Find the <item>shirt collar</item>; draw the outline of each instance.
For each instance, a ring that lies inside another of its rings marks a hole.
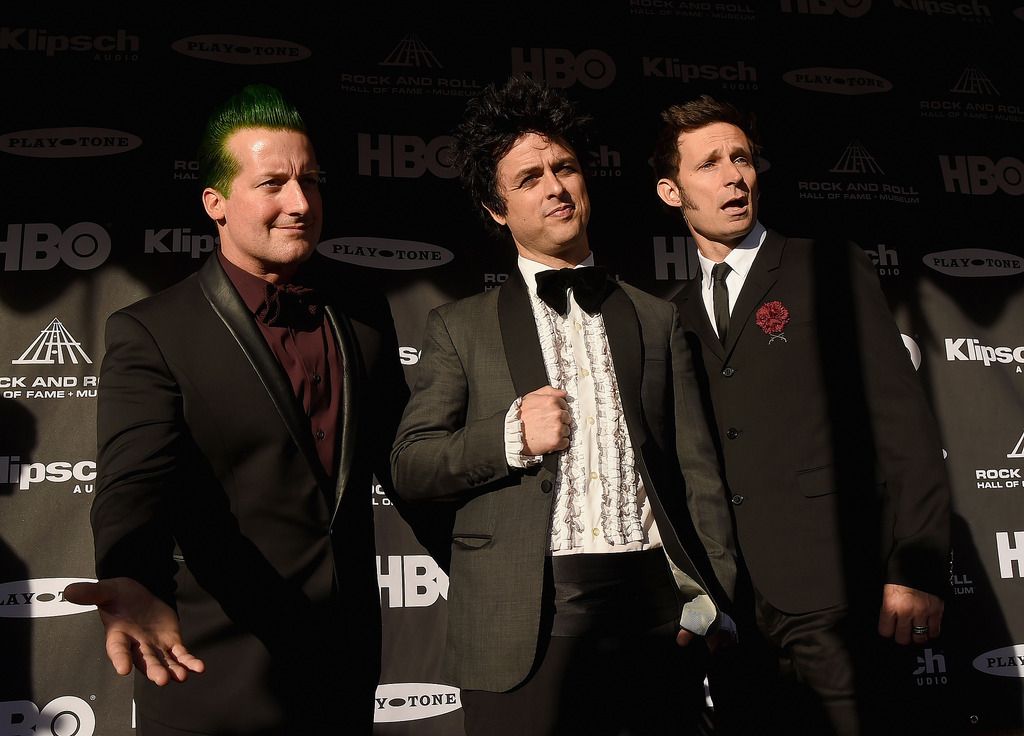
[[[519,255],[517,261],[517,265],[532,298],[536,298],[536,277],[538,273],[547,270],[553,270],[552,267],[546,265]],[[577,268],[594,265],[594,255],[592,251],[583,261],[575,266]]]
[[[756,222],[754,226],[744,239],[730,251],[724,260],[741,278],[745,278],[767,234],[766,229],[760,222]],[[697,249],[703,279],[702,288],[710,289],[712,281],[711,276],[711,271],[716,262],[707,258]]]

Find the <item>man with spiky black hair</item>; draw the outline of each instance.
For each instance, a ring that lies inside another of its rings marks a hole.
[[[455,135],[454,160],[469,193],[485,218],[510,236],[518,255],[517,268],[502,287],[434,309],[428,317],[417,378],[391,457],[397,494],[409,502],[448,502],[454,506],[444,673],[461,689],[467,734],[692,734],[702,714],[705,648],[727,639],[725,614],[734,575],[734,554],[727,503],[693,375],[693,366],[672,304],[609,278],[590,252],[587,229],[591,206],[579,159],[588,122],[562,94],[519,75],[473,98]]]

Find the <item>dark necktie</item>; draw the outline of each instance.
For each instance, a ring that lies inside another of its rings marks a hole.
[[[728,331],[730,314],[729,309],[729,297],[726,279],[732,268],[726,263],[722,262],[714,265],[712,271],[713,308],[717,330],[720,341],[724,345]]]
[[[268,284],[264,302],[256,311],[256,317],[268,326],[287,327],[300,330],[313,329],[320,325],[322,318],[321,308],[317,294],[313,289],[298,284],[290,283],[281,285]]]
[[[537,287],[537,296],[563,317],[568,311],[568,300],[567,289],[572,288],[574,297],[580,308],[593,315],[600,311],[601,304],[613,285],[608,278],[606,269],[599,267],[583,267],[579,268],[565,268],[539,272],[536,277]]]

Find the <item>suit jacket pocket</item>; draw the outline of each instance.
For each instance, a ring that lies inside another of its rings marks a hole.
[[[478,549],[486,546],[492,542],[496,519],[498,495],[494,492],[487,492],[470,500],[461,508],[457,511],[452,533],[452,545],[466,549]]]
[[[838,490],[833,465],[827,465],[797,472],[797,485],[803,496],[811,498],[832,494]]]

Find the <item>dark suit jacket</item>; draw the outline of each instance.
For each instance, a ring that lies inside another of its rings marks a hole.
[[[539,634],[545,560],[550,544],[549,532],[557,454],[548,454],[542,463],[524,471],[507,466],[504,441],[504,418],[514,399],[548,384],[542,354],[525,284],[517,271],[502,287],[438,308],[429,314],[414,390],[401,424],[392,457],[396,494],[408,501],[449,499],[457,505],[451,548],[448,626],[444,671],[450,681],[464,688],[504,692],[522,682],[534,661]],[[672,304],[625,285],[612,291],[602,309],[629,434],[665,546],[675,564],[696,582],[685,596],[707,591],[724,605],[734,578],[734,553],[727,505],[695,384],[692,364]],[[717,610],[707,605],[712,621]]]
[[[343,398],[336,483],[327,476],[318,460],[308,423],[283,371],[215,256],[209,258],[199,272],[162,292],[114,313],[108,320],[98,402],[98,482],[92,514],[99,577],[132,576],[178,610],[184,643],[207,663],[207,672],[160,689],[136,675],[136,700],[141,718],[196,733],[280,733],[309,722],[337,722],[339,701],[363,702],[367,731],[379,666],[380,623],[369,493],[373,459],[383,459],[378,475],[387,481],[386,454],[406,395],[386,300],[359,293],[359,280],[341,275],[330,261],[310,268],[327,297],[325,312],[341,353]]]
[[[755,587],[776,607],[787,612],[808,612],[867,595],[876,602],[882,581],[901,584],[940,595],[948,585],[949,490],[935,421],[871,265],[862,251],[851,244],[789,239],[769,230],[735,304],[724,348],[711,326],[695,279],[686,285],[675,299],[716,424],[742,554]],[[791,315],[782,337],[774,339],[755,323],[759,307],[779,300]]]

